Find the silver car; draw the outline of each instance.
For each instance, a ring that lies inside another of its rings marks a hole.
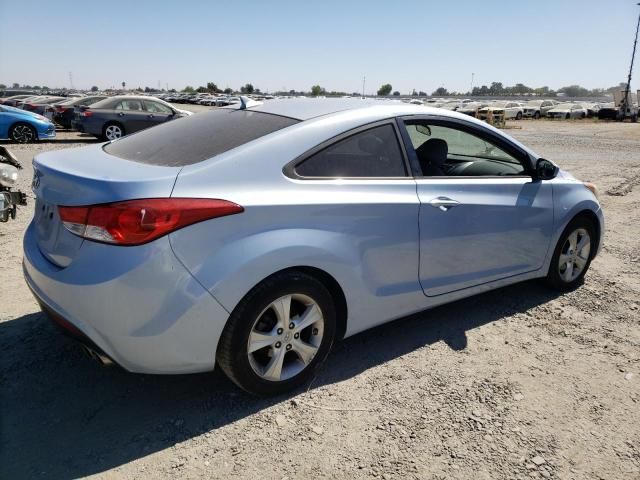
[[[44,153],[34,159],[35,216],[24,237],[24,270],[26,281],[49,316],[69,334],[79,339],[96,359],[117,363],[132,373],[186,373],[212,370],[216,362],[237,385],[254,394],[271,394],[292,389],[306,382],[337,340],[409,314],[512,283],[542,277],[559,290],[578,287],[600,247],[604,225],[594,185],[581,182],[501,132],[464,114],[409,104],[360,100],[285,100],[248,107],[243,98],[240,105],[197,114],[102,145]]]

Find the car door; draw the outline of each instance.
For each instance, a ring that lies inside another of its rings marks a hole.
[[[115,115],[115,119],[123,125],[127,134],[129,134],[146,128],[152,124],[147,117],[147,114],[143,107],[141,99],[124,99],[116,105],[114,115]]]
[[[306,204],[311,202],[298,228],[334,232],[336,253],[351,259],[349,270],[359,277],[349,285],[354,301],[362,305],[358,310],[369,312],[361,318],[353,319],[355,331],[367,328],[386,319],[396,318],[424,307],[424,297],[418,278],[419,245],[418,218],[420,208],[414,179],[410,173],[395,118],[353,130],[330,140],[313,149],[302,161],[296,160],[295,165],[286,169],[285,174],[304,185],[304,193],[296,200]]]
[[[150,124],[155,125],[166,122],[168,120],[174,118],[174,113],[172,109],[158,102],[151,100],[143,100],[143,105],[145,110],[147,114],[147,119],[149,120]]]
[[[549,183],[532,178],[529,155],[503,137],[487,129],[467,122],[430,118],[406,117],[402,131],[408,153],[416,172],[417,191],[420,203],[419,225],[420,229],[420,249],[419,278],[426,296],[437,296],[537,270],[543,266],[549,246],[553,222],[552,188]],[[441,173],[428,176],[422,173],[433,169],[432,163],[443,162]]]

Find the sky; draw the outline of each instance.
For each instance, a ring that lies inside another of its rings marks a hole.
[[[366,94],[373,93],[385,82],[403,94],[422,90],[429,93],[442,85],[452,91],[469,91],[473,75],[475,86],[500,81],[506,86],[522,83],[532,87],[548,86],[554,89],[577,83],[588,88],[610,87],[626,80],[640,7],[635,0],[482,0],[326,1],[246,0],[234,2],[209,0],[171,1],[112,0],[108,2],[59,0],[35,1],[0,0],[0,82],[85,89],[95,85],[102,89],[126,83],[128,87],[177,88],[196,87],[212,80],[220,87],[238,88],[248,82],[264,91],[307,90],[317,83],[329,91],[360,92],[366,76]],[[636,70],[634,88],[640,88],[640,70]]]

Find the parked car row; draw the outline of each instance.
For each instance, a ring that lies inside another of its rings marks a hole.
[[[491,116],[504,116],[505,120],[520,120],[524,118],[538,119],[543,117],[555,119],[575,119],[597,117],[599,111],[604,104],[592,103],[560,102],[556,100],[545,100],[541,99],[526,102],[506,101],[491,101],[481,102],[469,100],[458,100],[426,101],[425,105],[456,111],[465,114],[484,120]]]
[[[195,104],[207,106],[226,106],[239,103],[239,97],[234,95],[220,94],[197,93],[193,94],[160,94],[156,97],[172,103],[191,104]],[[248,97],[254,100],[269,100],[277,98],[271,95],[248,95]]]
[[[71,129],[90,134],[105,140],[113,140],[123,136],[173,119],[191,115],[191,112],[178,109],[161,99],[148,96],[113,96],[99,95],[75,97],[61,97],[44,95],[38,96],[22,94],[9,97],[1,100],[0,121],[0,138],[22,143],[55,137],[55,127],[54,123],[64,128]]]

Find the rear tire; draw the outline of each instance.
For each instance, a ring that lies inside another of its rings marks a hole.
[[[569,223],[561,235],[553,255],[546,280],[551,287],[561,291],[565,291],[574,289],[581,284],[590,266],[596,246],[596,229],[592,221],[585,216],[578,216]]]
[[[518,112],[516,116],[516,120],[521,120],[523,116],[522,112]]]
[[[239,387],[253,395],[273,395],[289,391],[303,385],[311,379],[317,368],[326,358],[334,342],[336,331],[336,313],[334,301],[328,289],[314,277],[298,271],[285,271],[273,275],[254,287],[240,302],[233,311],[221,336],[217,351],[217,361],[223,371]]]
[[[38,136],[36,131],[31,125],[24,123],[17,123],[10,127],[9,136],[11,140],[17,143],[30,143],[34,142],[38,140]]]
[[[535,112],[534,117],[534,119],[538,120],[538,118],[539,120],[541,116],[540,112]]]
[[[116,140],[126,135],[125,129],[122,125],[116,122],[111,122],[105,124],[103,128],[102,139],[110,141]]]
[[[571,115],[572,114],[568,113],[565,115],[565,119],[569,120],[570,118],[571,120]]]

